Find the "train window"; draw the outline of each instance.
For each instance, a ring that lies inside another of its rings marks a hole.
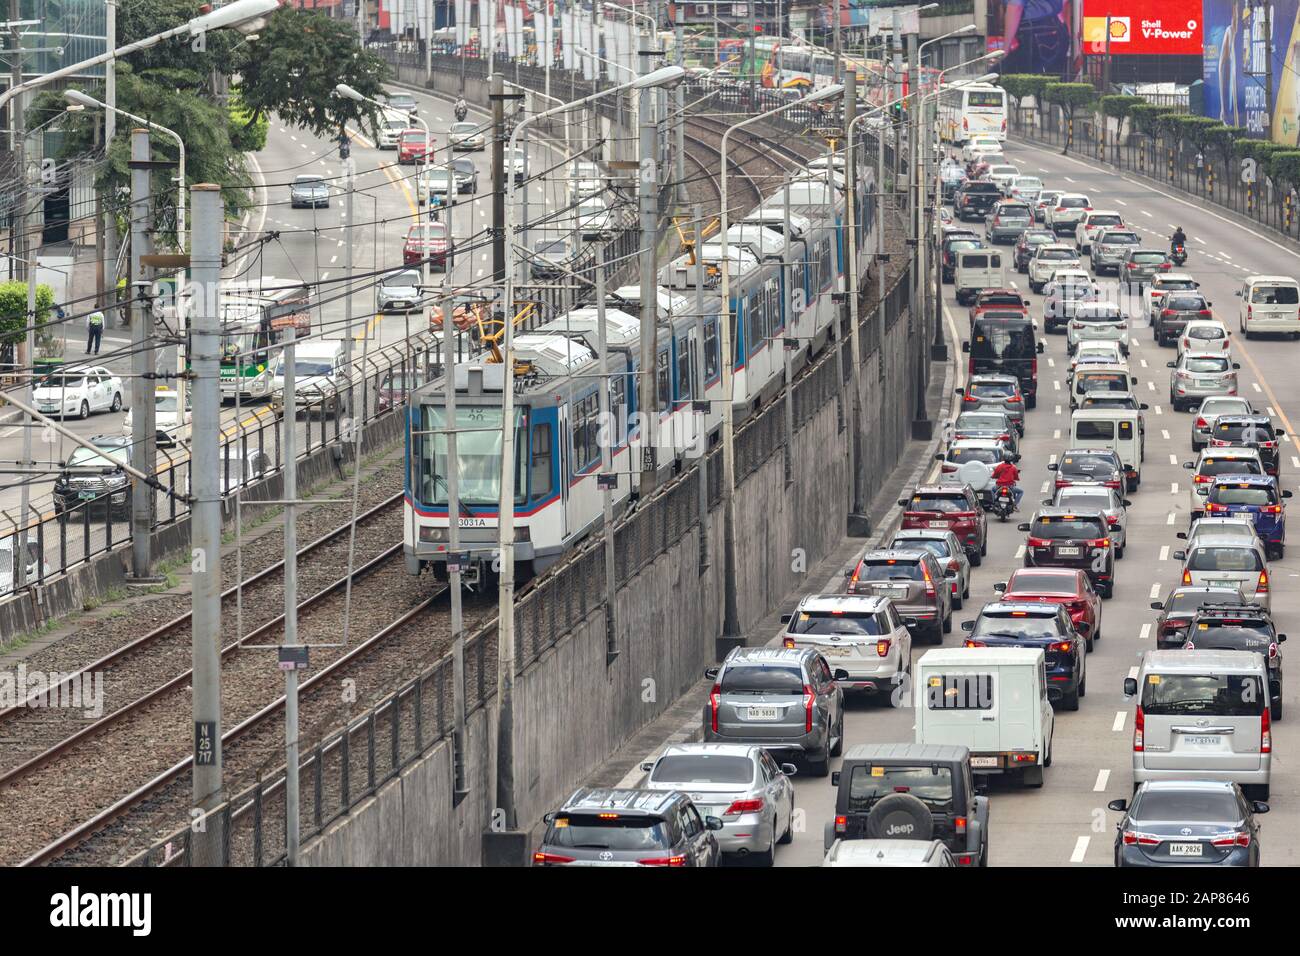
[[[719,372],[719,356],[718,325],[716,320],[705,324],[704,341],[705,345],[704,352],[704,369],[706,382],[717,376]]]
[[[781,287],[779,279],[775,277],[768,282],[768,313],[769,319],[768,328],[769,334],[774,334],[776,330],[782,328],[784,324],[781,297]]]
[[[764,342],[765,333],[764,328],[765,311],[760,293],[756,292],[749,298],[749,321],[747,325],[748,347],[748,354],[753,355],[760,349]]]
[[[600,458],[599,437],[599,406],[597,394],[593,393],[575,402],[573,406],[573,421],[574,473],[583,470]]]
[[[667,411],[672,399],[670,370],[670,361],[668,349],[664,349],[658,353],[657,362],[657,407],[662,412]]]
[[[818,270],[820,281],[819,290],[825,288],[832,280],[832,269],[830,243],[828,239],[821,239],[817,245]]]
[[[553,455],[552,448],[552,433],[551,424],[534,424],[532,437],[531,493],[534,498],[541,498],[550,495],[553,489],[552,466]]]
[[[619,428],[618,433],[610,437],[615,445],[620,444],[625,437],[624,428],[617,425],[621,422],[625,425],[630,416],[631,410],[626,408],[626,380],[620,375],[616,375],[612,378],[611,385],[610,407],[612,420],[611,425]]]
[[[693,395],[692,385],[691,352],[690,341],[686,336],[677,340],[677,401],[689,400]]]

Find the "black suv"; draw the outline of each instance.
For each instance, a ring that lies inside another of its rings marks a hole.
[[[1115,557],[1109,536],[1109,527],[1104,513],[1097,511],[1078,511],[1056,507],[1043,507],[1036,512],[1032,521],[1018,525],[1019,530],[1028,534],[1023,562],[1025,567],[1063,567],[1084,570],[1101,597],[1108,599],[1113,596]]]
[[[724,828],[721,818],[701,816],[689,796],[681,791],[580,788],[556,811],[545,815],[546,830],[540,847],[533,855],[533,866],[624,866],[633,865],[672,867],[717,866],[721,855],[714,831]]]
[[[989,799],[975,793],[968,750],[965,746],[904,743],[857,745],[845,752],[841,770],[832,773],[831,781],[837,790],[834,821],[825,825],[824,842],[827,851],[836,840],[900,838],[916,840],[940,840],[949,848],[959,866],[988,866]]]
[[[992,207],[1004,198],[999,186],[994,181],[968,181],[959,188],[954,199],[954,211],[958,219],[964,221],[971,219],[984,219]]]
[[[1278,633],[1268,610],[1258,605],[1250,604],[1207,604],[1201,606],[1195,614],[1186,633],[1185,649],[1238,650],[1259,653],[1265,658],[1268,670],[1271,719],[1281,720],[1283,708],[1283,682],[1282,659],[1279,645],[1286,641],[1286,635]]]
[[[1268,415],[1222,415],[1217,417],[1209,434],[1210,446],[1243,446],[1257,449],[1266,474],[1277,477],[1279,472],[1280,442],[1283,430],[1275,428]]]
[[[75,449],[64,464],[64,469],[55,480],[52,491],[54,513],[63,520],[71,510],[88,505],[92,519],[107,514],[129,519],[131,511],[131,490],[130,479],[122,466],[131,463],[131,440],[124,436],[97,436],[90,439],[96,451],[80,447]]]
[[[1065,606],[1054,602],[1013,601],[990,602],[984,606],[975,620],[962,622],[962,627],[969,635],[964,642],[964,647],[1016,647],[1039,648],[1044,651],[1049,701],[1061,703],[1065,710],[1078,711],[1081,697],[1086,696],[1086,668],[1085,655],[1092,647],[1077,631]]]

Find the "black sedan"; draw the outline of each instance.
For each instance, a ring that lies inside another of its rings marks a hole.
[[[1150,608],[1160,612],[1155,624],[1155,640],[1157,649],[1179,649],[1186,643],[1188,628],[1202,605],[1243,604],[1244,600],[1237,588],[1186,585],[1173,589],[1164,601],[1151,601]],[[1186,533],[1180,533],[1180,537],[1186,538]]]
[[[1160,867],[1189,865],[1206,866],[1260,866],[1259,826],[1255,816],[1269,812],[1268,803],[1246,800],[1237,784],[1224,781],[1153,781],[1144,783],[1138,788],[1131,802],[1121,799],[1110,801],[1108,808],[1126,814],[1117,827],[1115,843],[1115,866],[1120,867]]]

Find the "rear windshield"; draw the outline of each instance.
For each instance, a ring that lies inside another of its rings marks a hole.
[[[1103,238],[1103,245],[1135,245],[1139,243],[1139,237],[1134,233],[1111,232],[1106,234]]]
[[[1294,286],[1265,286],[1261,285],[1254,288],[1251,295],[1251,302],[1255,304],[1274,305],[1295,305],[1300,304],[1300,289]]]
[[[1115,461],[1108,455],[1091,455],[1083,453],[1072,453],[1068,456],[1063,458],[1058,469],[1060,473],[1086,475],[1102,481],[1102,476],[1113,473],[1117,467]]]
[[[1078,375],[1079,390],[1084,392],[1096,390],[1128,392],[1129,387],[1129,377],[1126,373],[1112,372],[1081,372]]]
[[[875,559],[863,561],[858,570],[859,580],[874,581],[886,581],[897,580],[908,581],[925,579],[920,561],[910,561],[903,559]]]
[[[1189,357],[1184,360],[1184,370],[1199,373],[1221,373],[1230,370],[1230,362],[1224,357]]]
[[[1161,252],[1147,251],[1134,251],[1129,257],[1131,261],[1141,264],[1150,264],[1163,262],[1165,258],[1165,254]]]
[[[1072,540],[1077,539],[1098,539],[1106,536],[1107,532],[1104,520],[1084,517],[1044,516],[1035,520],[1031,527],[1030,535],[1035,538]]]
[[[956,430],[987,431],[1003,430],[1009,427],[1008,421],[1004,415],[989,413],[964,413],[957,418],[954,426]]]
[[[1236,422],[1218,422],[1214,430],[1214,439],[1222,441],[1226,440],[1241,443],[1274,441],[1274,435],[1271,423]]]
[[[1123,317],[1118,308],[1113,307],[1107,308],[1081,307],[1072,318],[1077,322],[1111,322],[1122,321]]]
[[[1055,234],[1028,232],[1022,235],[1022,242],[1026,245],[1040,245],[1049,243],[1055,241]]]
[[[1014,396],[1018,387],[1015,383],[1005,382],[994,382],[992,383],[974,383],[969,386],[969,391],[972,396],[983,398],[1008,398]]]
[[[1002,460],[1002,452],[999,448],[978,447],[974,448],[966,447],[954,447],[949,450],[947,458],[950,462],[959,463],[970,461],[977,461],[989,464],[996,464]]]
[[[1273,487],[1242,483],[1233,483],[1221,484],[1217,483],[1210,488],[1209,500],[1218,503],[1230,505],[1263,506],[1277,503],[1277,494]]]
[[[1094,294],[1093,287],[1080,277],[1067,277],[1054,287],[1056,295],[1063,299],[1073,300],[1086,299]]]
[[[1028,188],[1032,189],[1041,187],[1041,181],[1038,177],[1018,176],[1014,183],[1014,187],[1018,189],[1024,189]]]
[[[991,319],[987,321],[977,321],[972,335],[972,355],[983,358],[1027,358],[1035,355],[1035,337],[1032,323],[1023,319]]]
[[[1075,423],[1075,437],[1077,441],[1108,441],[1114,438],[1115,428],[1115,422],[1107,420],[1098,421],[1080,420]]]
[[[1077,254],[1069,250],[1061,249],[1040,249],[1037,255],[1040,260],[1050,260],[1054,261],[1073,260],[1078,258]]]
[[[1076,593],[1076,583],[1073,578],[1060,575],[1035,574],[1022,571],[1017,573],[1009,584],[1008,590],[1020,594],[1069,594]]]
[[[657,762],[651,776],[651,782],[666,782],[692,784],[705,783],[746,784],[753,780],[754,764],[750,757],[716,754],[667,755]]]
[[[1006,637],[1029,638],[1052,637],[1060,635],[1054,604],[1052,613],[1020,611],[986,611],[981,614],[971,634],[972,638],[1000,636]]]
[[[926,694],[927,710],[991,710],[994,702],[992,674],[970,673],[954,674],[932,675],[927,678]]]
[[[799,613],[790,621],[789,632],[795,634],[869,636],[879,636],[882,632],[874,614],[840,614],[814,611]]]
[[[1193,571],[1249,572],[1263,570],[1263,565],[1260,557],[1252,548],[1216,547],[1195,548],[1189,557],[1188,568]]]
[[[978,303],[979,306],[994,305],[1014,305],[1020,307],[1024,304],[1019,294],[1015,293],[984,293],[979,296]]]
[[[1201,326],[1195,326],[1185,331],[1185,336],[1192,339],[1211,340],[1223,339],[1227,336],[1226,330],[1220,327],[1211,325],[1203,325]]]
[[[989,267],[990,256],[986,254],[965,253],[960,257],[959,265],[963,268],[971,269],[976,268],[985,268]]]
[[[727,667],[722,676],[721,691],[725,693],[780,694],[801,694],[804,684],[803,676],[799,667],[788,665],[742,664],[740,665]]]
[[[1272,637],[1271,629],[1268,624],[1258,621],[1246,626],[1220,626],[1213,624],[1198,624],[1188,633],[1188,639],[1196,649],[1243,650],[1254,652],[1267,653]]]
[[[897,538],[890,545],[891,549],[905,550],[922,548],[941,558],[950,557],[951,551],[948,542],[941,538],[928,538],[924,539],[908,538]]]
[[[1089,200],[1084,197],[1063,197],[1058,199],[1057,204],[1059,208],[1084,208],[1089,205]]]
[[[1118,225],[1122,223],[1121,216],[1108,214],[1106,215],[1093,215],[1089,217],[1088,224],[1090,227],[1095,226],[1101,226]]]
[[[999,217],[1016,218],[1029,218],[1031,214],[1029,207],[1022,205],[1014,206],[1003,206],[999,208],[998,213]]]
[[[559,814],[553,821],[544,842],[552,846],[633,851],[671,848],[672,843],[666,822],[660,818],[637,815],[603,819],[595,814]]]
[[[1233,603],[1240,600],[1240,592],[1235,591],[1228,595],[1221,591],[1183,591],[1174,593],[1171,602],[1166,609],[1171,612],[1184,613],[1195,611],[1205,604]]]
[[[971,250],[980,248],[982,244],[980,240],[972,238],[960,238],[947,241],[948,245],[949,251],[954,251]]]
[[[964,495],[923,494],[913,496],[908,506],[909,511],[924,511],[952,513],[966,511],[968,503]]]
[[[1109,509],[1112,505],[1112,497],[1108,494],[1104,495],[1080,493],[1077,489],[1073,491],[1067,487],[1059,493],[1054,503],[1057,507],[1083,510],[1102,509]]]
[[[1263,691],[1259,678],[1253,675],[1234,675],[1147,674],[1142,694],[1142,706],[1145,716],[1212,714],[1222,716],[1255,716],[1260,714],[1267,698]]]
[[[1234,795],[1226,792],[1164,791],[1147,791],[1137,799],[1131,812],[1134,818],[1146,821],[1165,821],[1195,823],[1233,823],[1241,819],[1241,810]]]
[[[1176,295],[1172,294],[1167,296],[1164,303],[1164,307],[1170,309],[1178,311],[1198,311],[1205,307],[1204,300],[1196,296]]]
[[[1197,473],[1203,476],[1213,476],[1229,474],[1261,474],[1262,470],[1259,462],[1253,459],[1229,458],[1203,458]]]
[[[962,187],[962,191],[968,193],[994,193],[1001,194],[1001,189],[996,183],[988,182],[970,182]]]
[[[951,770],[947,767],[911,766],[877,766],[859,764],[853,766],[849,776],[848,803],[846,808],[847,812],[868,812],[881,797],[894,793],[907,793],[923,801],[933,813],[950,813],[953,809],[953,790]]]
[[[1081,407],[1111,408],[1137,410],[1137,401],[1131,394],[1125,393],[1112,394],[1093,392],[1084,397],[1081,403]]]

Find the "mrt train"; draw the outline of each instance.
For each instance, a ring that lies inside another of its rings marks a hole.
[[[504,388],[512,385],[515,395],[514,517],[516,574],[521,581],[546,570],[602,524],[602,449],[611,449],[615,515],[628,506],[638,473],[652,448],[661,477],[668,477],[718,441],[724,400],[721,382],[722,248],[716,237],[697,244],[661,270],[656,317],[656,408],[647,415],[638,388],[641,360],[639,290],[625,287],[607,295],[605,315],[610,416],[600,415],[597,309],[579,308],[514,337],[514,375],[508,384],[506,366],[483,355],[414,391],[407,405],[404,551],[408,573],[447,577],[449,507],[445,389],[455,388],[459,548],[464,583],[487,584],[497,548]],[[781,393],[785,376],[784,349],[790,349],[796,373],[839,335],[838,313],[849,254],[843,181],[838,170],[811,171],[793,180],[728,229],[734,420],[739,424]],[[859,275],[864,275],[873,241],[875,182],[868,170],[855,197]]]

